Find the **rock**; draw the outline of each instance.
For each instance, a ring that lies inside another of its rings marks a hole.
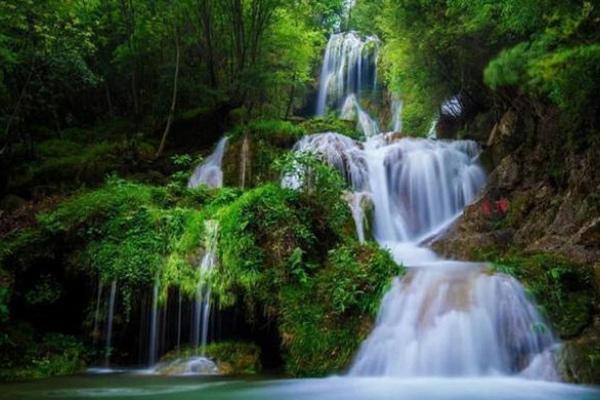
[[[508,191],[514,189],[520,180],[520,167],[517,162],[517,161],[512,155],[508,155],[503,159],[489,177],[490,185],[492,185],[496,188],[503,191]]]
[[[595,323],[584,334],[577,338],[563,343],[557,357],[557,364],[564,380],[572,383],[591,384],[600,382],[600,320],[596,319]]]
[[[215,362],[205,357],[193,357],[191,358],[179,358],[169,362],[160,363],[154,368],[154,372],[160,375],[174,376],[179,375],[216,375],[220,373]]]

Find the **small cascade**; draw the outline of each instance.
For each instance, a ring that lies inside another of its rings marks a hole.
[[[227,146],[228,139],[225,135],[218,143],[214,151],[204,162],[197,166],[189,180],[188,185],[189,188],[194,188],[203,184],[213,188],[222,187],[223,183],[223,172],[221,167],[224,154]]]
[[[153,287],[152,298],[152,306],[150,322],[150,332],[148,354],[149,365],[152,366],[156,363],[158,354],[158,308],[159,286],[159,281],[157,278]]]
[[[217,265],[218,221],[214,220],[205,220],[204,254],[198,267],[200,277],[192,310],[191,333],[191,343],[196,349],[197,356],[185,358],[178,358],[172,361],[157,364],[153,369],[154,373],[165,375],[211,375],[220,373],[214,361],[207,357],[206,350],[211,319],[211,291],[207,279]],[[181,298],[180,296],[178,314],[180,319],[181,311]],[[178,348],[181,328],[179,324],[178,329]]]
[[[352,185],[355,190],[367,187],[368,181],[366,160],[362,151],[361,144],[344,135],[329,132],[321,134],[306,136],[296,143],[293,150],[297,152],[311,152],[317,154],[321,157],[329,164],[336,168]],[[294,188],[300,187],[302,171],[296,171],[296,175],[283,177],[283,185],[287,187]]]
[[[357,129],[367,138],[373,137],[380,132],[378,123],[373,119],[370,116],[365,110],[363,110],[358,101],[355,94],[350,94],[345,100],[342,107],[340,117],[342,120],[355,121],[357,122]]]
[[[370,192],[351,192],[346,194],[346,199],[350,207],[355,224],[357,233],[357,237],[360,243],[365,243],[366,240],[365,225],[368,221],[368,217],[366,211],[372,208],[372,202]]]
[[[180,350],[181,346],[181,342],[182,324],[182,309],[183,297],[181,291],[182,290],[179,290],[178,295],[178,302],[177,323],[177,336],[176,349]]]
[[[206,279],[217,264],[218,221],[208,219],[205,223],[205,253],[199,266],[200,278],[200,282],[197,289],[196,299],[194,307],[193,332],[193,344],[200,350],[200,354],[204,357],[208,336],[208,330],[210,319],[211,304],[210,299],[211,291],[209,286],[206,282]]]
[[[350,94],[355,94],[357,98],[361,98],[361,93],[367,89],[373,90],[375,85],[371,82],[376,81],[376,61],[379,39],[373,36],[363,39],[354,32],[331,35],[326,50],[321,73],[320,84],[317,101],[316,115],[323,115],[327,111],[328,105],[335,109],[339,109]]]
[[[403,104],[402,100],[393,97],[391,105],[391,113],[392,117],[391,124],[390,128],[391,128],[393,132],[402,132],[402,114]]]
[[[436,139],[437,137],[437,127],[438,119],[437,117],[432,120],[428,133],[427,131],[427,133],[426,137],[429,139]]]
[[[112,281],[110,291],[108,309],[107,324],[106,335],[105,358],[105,367],[110,367],[110,359],[112,351],[112,344],[113,324],[114,312],[116,297],[117,285],[116,281]]]

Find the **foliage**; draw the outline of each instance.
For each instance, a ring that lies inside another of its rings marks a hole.
[[[299,154],[281,162],[281,172],[287,171],[299,162],[311,167],[311,185],[296,191],[269,184],[251,190],[217,213],[220,223],[220,266],[212,283],[222,304],[244,303],[247,318],[256,323],[265,319],[278,320],[287,371],[295,375],[320,375],[344,369],[361,341],[368,332],[383,294],[392,276],[398,274],[398,268],[387,253],[374,244],[359,245],[355,238],[354,226],[347,206],[341,197],[343,185],[338,174],[315,159],[313,155]],[[308,187],[320,187],[320,191],[316,192]]]
[[[3,354],[0,358],[3,362],[0,371],[0,381],[6,381],[43,378],[53,376],[73,374],[82,370],[85,364],[87,353],[82,343],[73,337],[60,334],[47,334],[38,341],[32,336],[28,336],[28,329],[21,329],[19,335],[11,335],[20,339],[3,346]],[[14,355],[16,351],[20,356]]]
[[[444,102],[455,97],[461,104],[463,117],[501,102],[517,105],[515,93],[525,94],[534,99],[548,99],[561,108],[570,124],[569,130],[576,133],[578,124],[593,125],[599,86],[595,78],[598,74],[598,31],[594,27],[598,22],[598,7],[590,1],[574,2],[563,0],[525,1],[505,0],[449,1],[445,3],[417,0],[363,2],[359,1],[359,15],[379,21],[379,34],[384,37],[383,64],[390,88],[404,99],[404,122],[409,133],[424,133],[436,111],[444,115]],[[366,25],[357,17],[358,25]],[[486,84],[496,91],[491,93]]]

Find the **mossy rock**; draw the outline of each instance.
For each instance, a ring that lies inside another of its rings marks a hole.
[[[598,320],[580,337],[566,342],[562,345],[557,358],[559,368],[565,380],[569,382],[588,384],[597,384],[600,380],[600,320]]]
[[[594,306],[597,302],[597,295],[593,286],[593,276],[590,266],[573,263],[557,255],[546,253],[538,253],[528,254],[514,252],[498,257],[484,257],[492,260],[496,269],[514,276],[520,280],[537,302],[540,309],[550,321],[556,333],[563,339],[573,338],[581,334],[591,323],[594,310]]]

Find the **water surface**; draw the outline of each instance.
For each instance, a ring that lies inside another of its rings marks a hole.
[[[194,399],[233,400],[277,399],[286,400],[336,400],[340,399],[357,400],[494,400],[589,400],[600,399],[600,390],[595,388],[558,383],[509,378],[471,378],[467,379],[423,378],[402,379],[384,378],[360,378],[338,377],[319,379],[275,379],[204,377],[167,377],[130,374],[107,374],[103,375],[89,375],[55,378],[26,383],[7,384],[0,386],[0,398],[13,400],[54,399],[141,399],[190,400]]]

